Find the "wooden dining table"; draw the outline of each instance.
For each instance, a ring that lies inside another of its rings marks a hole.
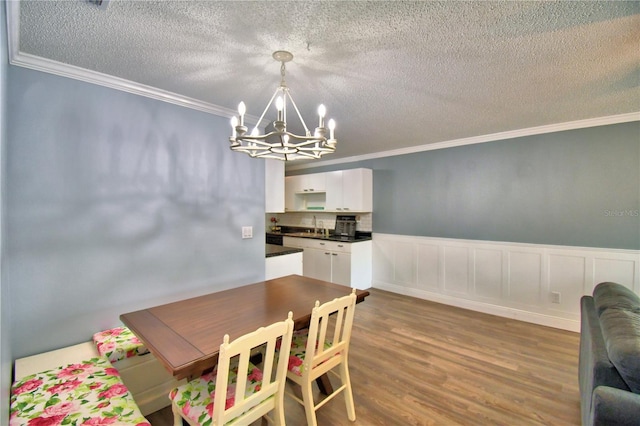
[[[179,379],[196,377],[215,366],[217,362],[219,348],[225,334],[229,334],[230,341],[259,328],[286,319],[289,311],[293,312],[295,329],[308,327],[312,309],[316,301],[323,303],[350,294],[353,289],[349,287],[298,275],[292,275],[195,297],[120,315],[121,320],[146,346],[173,376]],[[365,290],[356,290],[357,302],[362,302],[370,293]]]

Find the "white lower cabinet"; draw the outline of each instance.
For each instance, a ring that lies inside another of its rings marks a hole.
[[[351,286],[351,254],[346,253],[333,252],[331,255],[331,267],[332,273],[331,282],[348,286]]]
[[[366,289],[371,287],[372,277],[372,241],[365,241],[350,243],[305,238],[285,237],[283,243],[286,246],[303,248],[303,275],[309,277],[344,285],[360,289]]]
[[[332,282],[331,253],[326,250],[311,248],[304,248],[303,259],[303,275],[305,276],[322,280]]]

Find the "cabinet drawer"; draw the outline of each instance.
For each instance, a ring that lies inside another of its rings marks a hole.
[[[340,252],[351,253],[351,247],[350,243],[323,240],[310,239],[305,243],[305,247],[325,250],[335,252]]]
[[[283,241],[282,245],[286,247],[304,248],[305,246],[305,238],[283,236]]]
[[[287,247],[310,248],[338,252],[351,253],[351,243],[307,238],[291,237],[283,236],[283,245]]]

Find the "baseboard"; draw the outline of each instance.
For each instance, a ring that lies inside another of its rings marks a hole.
[[[555,317],[548,315],[501,306],[493,305],[477,301],[467,300],[436,293],[404,287],[378,281],[374,281],[373,288],[414,297],[421,299],[488,314],[522,321],[539,325],[561,329],[574,332],[580,332],[580,321]]]

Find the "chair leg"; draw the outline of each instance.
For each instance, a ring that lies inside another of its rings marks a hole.
[[[313,398],[312,389],[312,382],[308,382],[301,385],[302,394],[307,421],[307,426],[317,426],[317,423],[315,411],[315,406]]]
[[[285,426],[286,422],[284,412],[284,404],[283,397],[278,404],[277,402],[273,411],[273,424],[279,426]],[[263,425],[264,423],[264,416],[263,418]]]
[[[340,374],[342,382],[345,385],[344,394],[345,401],[348,417],[350,421],[355,421],[356,419],[355,409],[352,391],[348,366],[346,361],[340,364]]]
[[[172,402],[172,410],[174,422],[173,421],[174,426],[183,426],[183,419],[178,407],[174,404]]]

